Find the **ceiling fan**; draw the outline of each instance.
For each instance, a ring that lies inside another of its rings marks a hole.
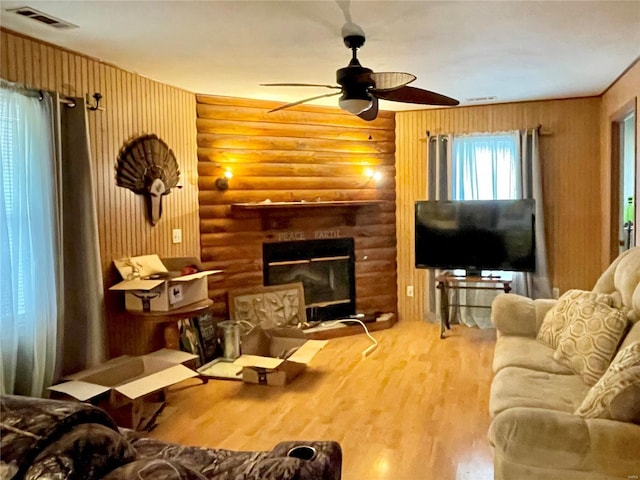
[[[357,58],[357,50],[365,44],[365,36],[363,30],[356,24],[348,22],[342,27],[342,34],[345,45],[352,50],[352,58],[348,66],[338,69],[336,73],[337,85],[297,83],[276,83],[260,84],[264,86],[284,86],[323,87],[339,91],[315,96],[280,106],[271,110],[273,112],[322,98],[340,95],[339,102],[340,108],[354,114],[367,121],[373,121],[377,116],[379,99],[391,101],[429,105],[454,106],[459,104],[458,100],[430,91],[409,86],[417,77],[411,74],[402,72],[374,72],[370,69],[362,66]]]

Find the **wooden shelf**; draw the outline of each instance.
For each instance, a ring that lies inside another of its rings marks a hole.
[[[210,309],[213,304],[212,300],[208,298],[179,308],[166,311],[151,311],[147,312],[141,311],[135,311],[127,310],[126,315],[132,319],[143,320],[147,322],[164,323],[170,322],[186,318],[189,318],[200,315]]]
[[[270,202],[248,203],[235,203],[231,205],[231,209],[232,213],[239,211],[271,211],[281,209],[316,208],[347,207],[360,207],[378,205],[382,201],[374,200],[364,200],[360,201],[327,201],[305,202],[301,201],[297,202]]]
[[[362,207],[375,206],[383,203],[378,200],[355,200],[353,201],[321,201],[307,202],[303,201],[289,202],[269,202],[247,203],[237,203],[231,204],[231,212],[232,216],[237,217],[249,213],[256,213],[261,215],[262,219],[262,230],[277,229],[285,229],[290,227],[290,215],[286,215],[289,211],[304,209],[334,209],[338,208],[347,209],[348,211],[345,216],[348,225],[355,225],[355,210]]]
[[[178,321],[184,319],[203,315],[210,311],[214,302],[209,298],[170,311],[152,311],[148,312],[123,310],[111,319],[111,327],[118,331],[119,337],[116,345],[111,346],[111,356],[128,355],[145,355],[161,347],[180,350]]]

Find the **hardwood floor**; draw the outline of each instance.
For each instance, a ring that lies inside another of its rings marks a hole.
[[[390,329],[372,333],[379,342],[378,349],[364,359],[360,353],[371,343],[364,334],[333,339],[313,360],[307,370],[286,387],[270,387],[216,379],[203,386],[198,380],[189,380],[171,388],[166,407],[150,437],[178,443],[241,450],[271,449],[277,442],[285,440],[337,440],[343,448],[343,479],[348,480],[450,480],[491,480],[493,476],[492,453],[487,438],[489,423],[488,402],[495,331],[474,329],[455,325],[446,340],[439,340],[439,325],[414,321],[401,321]]]

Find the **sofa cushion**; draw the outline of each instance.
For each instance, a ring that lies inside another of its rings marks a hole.
[[[530,408],[514,408],[501,413],[493,419],[488,433],[489,441],[494,447],[495,463],[495,478],[505,480],[520,480],[524,479],[547,480],[608,480],[633,478],[640,470],[640,428],[636,425],[600,419],[584,419],[569,413]]]
[[[75,426],[71,430],[47,445],[39,454],[27,470],[24,476],[25,480],[49,478],[80,479],[87,479],[102,478],[105,474],[118,467],[134,460],[136,456],[136,451],[130,443],[116,431],[101,424],[86,423]]]
[[[619,352],[605,373],[590,390],[575,414],[584,418],[601,418],[627,422],[640,423],[640,343],[634,343]]]
[[[15,472],[16,478],[22,478],[29,467],[33,464],[34,460],[43,449],[63,435],[79,425],[87,423],[103,425],[112,430],[117,432],[117,427],[113,420],[105,411],[89,404],[73,401],[63,401],[35,398],[16,395],[1,395],[0,400],[0,437],[2,441],[0,445],[0,464],[3,476],[5,469]]]
[[[489,407],[491,418],[505,410],[516,407],[529,407],[547,409],[568,412],[574,412],[586,395],[589,389],[584,383],[579,375],[570,375],[547,373],[519,367],[507,367],[496,373],[491,385]]]
[[[593,291],[603,293],[611,293],[615,291],[620,293],[623,306],[636,309],[636,312],[640,312],[640,278],[640,247],[636,247],[625,251],[616,258],[600,277],[594,286]]]
[[[132,479],[143,480],[207,480],[207,477],[179,463],[163,459],[143,459],[129,463],[114,470],[104,477],[103,480],[128,480]]]
[[[610,295],[601,293],[572,289],[564,293],[558,300],[558,301],[546,314],[536,336],[537,340],[552,348],[557,348],[560,339],[571,319],[576,317],[579,312],[575,312],[581,301],[596,300],[611,306],[613,300]]]
[[[625,314],[622,309],[611,307],[607,300],[599,299],[582,298],[573,302],[567,312],[569,323],[560,337],[557,350],[554,354],[555,359],[568,365],[573,371],[581,376],[587,385],[594,385],[607,369],[616,352],[622,338],[627,330],[628,322]]]
[[[633,324],[620,345],[619,350],[622,350],[627,347],[635,343],[640,342],[640,322],[635,322],[637,323]]]
[[[550,373],[565,374],[571,374],[575,373],[569,367],[553,358],[554,353],[554,349],[530,337],[503,335],[497,339],[494,351],[493,366],[493,371],[496,372],[506,367],[511,366],[521,367]]]

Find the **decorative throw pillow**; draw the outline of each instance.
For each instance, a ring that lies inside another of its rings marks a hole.
[[[573,289],[567,291],[559,298],[557,303],[546,313],[537,335],[537,340],[553,348],[557,348],[559,339],[569,322],[568,312],[571,306],[576,302],[582,300],[596,300],[604,303],[608,305],[612,305],[612,299],[609,295],[595,292]]]
[[[594,385],[607,369],[628,326],[628,322],[625,313],[621,309],[613,308],[606,301],[583,298],[571,303],[566,313],[568,322],[558,341],[558,346],[554,354],[554,359],[565,364],[573,371],[581,376],[587,385]]]
[[[640,372],[640,343],[635,343],[619,351],[605,373],[589,391],[581,404],[574,413],[583,418],[601,418],[627,422],[640,423]]]

